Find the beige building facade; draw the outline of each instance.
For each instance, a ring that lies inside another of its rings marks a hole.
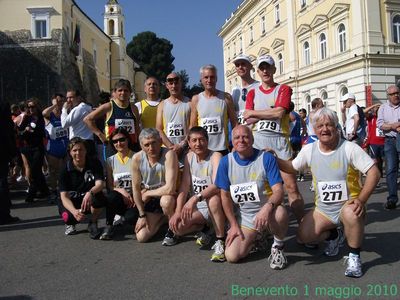
[[[136,71],[140,68],[126,53],[126,44],[124,32],[124,17],[122,9],[117,0],[104,1],[104,29],[97,26],[73,0],[26,0],[22,1],[8,0],[0,0],[0,52],[2,59],[10,58],[14,62],[5,65],[0,72],[1,80],[1,96],[11,102],[16,98],[22,100],[34,96],[40,97],[43,102],[48,101],[48,97],[55,92],[64,92],[70,88],[81,89],[89,102],[97,104],[97,96],[100,91],[110,91],[117,80],[121,78],[129,80],[136,89],[139,96],[143,96],[143,83],[145,74]],[[25,91],[12,93],[15,88],[12,83],[16,81],[22,83]]]
[[[271,0],[267,1],[253,0],[244,0],[225,22],[218,35],[223,39],[225,86],[228,92],[240,83],[232,61],[238,54],[243,53],[250,56],[255,67],[257,56],[268,53],[275,59],[277,71],[275,77],[277,82],[290,85],[294,92],[292,97],[297,109],[304,107],[310,111],[310,101],[316,97],[321,97],[329,108],[340,112],[339,98],[347,92],[355,93],[359,105],[363,106],[386,99],[385,89],[390,85],[397,83],[400,78],[400,1],[396,0]]]

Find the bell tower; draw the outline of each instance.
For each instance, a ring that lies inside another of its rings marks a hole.
[[[104,21],[104,32],[116,43],[123,49],[126,49],[126,44],[124,28],[124,16],[122,12],[121,6],[119,4],[117,0],[109,0],[105,6]]]

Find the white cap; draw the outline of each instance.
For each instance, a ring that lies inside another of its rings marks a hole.
[[[274,59],[269,55],[265,55],[258,57],[257,64],[257,68],[259,68],[260,64],[265,62],[266,63],[270,65],[275,65]]]
[[[242,60],[249,62],[251,65],[251,61],[249,57],[249,56],[242,54],[238,55],[233,61],[234,65],[237,61]]]
[[[340,98],[340,102],[344,102],[348,100],[348,99],[352,99],[354,100],[356,99],[354,94],[352,93],[348,93],[344,95],[343,95],[341,99]]]

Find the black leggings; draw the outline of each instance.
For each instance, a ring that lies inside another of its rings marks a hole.
[[[63,220],[66,225],[74,225],[78,223],[80,223],[75,219],[74,215],[63,206],[61,199],[58,199],[57,206],[58,204],[59,213]],[[101,208],[107,205],[107,200],[103,192],[98,192],[100,193],[95,194],[92,203],[92,207],[95,208]],[[75,208],[78,209],[82,206],[83,197],[78,197],[80,198],[71,198],[71,200]],[[83,213],[88,214],[91,212],[89,211]]]
[[[130,225],[136,222],[138,217],[138,211],[136,207],[132,208],[127,208],[123,198],[122,194],[114,190],[109,192],[107,196],[106,217],[106,225],[112,225],[114,218],[116,214],[124,216],[126,220]]]
[[[45,178],[42,171],[42,167],[44,162],[44,148],[40,147],[24,147],[22,152],[26,157],[30,167],[31,171],[31,180],[28,192],[29,195],[36,196],[37,191],[41,191],[43,194],[47,194],[49,191]]]

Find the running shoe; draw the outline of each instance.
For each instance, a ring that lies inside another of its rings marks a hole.
[[[200,231],[196,235],[196,244],[201,247],[203,247],[209,245],[211,241],[212,237],[208,234]]]
[[[113,226],[122,225],[123,225],[123,224],[125,220],[124,216],[123,216],[116,214],[113,221]]]
[[[325,247],[324,253],[326,256],[330,256],[330,257],[338,255],[340,247],[342,247],[344,244],[345,237],[342,230],[339,228],[337,228],[338,233],[338,237],[337,238],[333,240],[325,241],[327,244],[326,249]]]
[[[100,237],[100,240],[111,240],[114,234],[114,227],[111,225],[106,225],[106,226],[103,232]]]
[[[76,230],[75,225],[65,225],[65,235],[72,235],[76,234]]]
[[[162,242],[162,245],[165,246],[172,246],[177,244],[178,240],[176,235],[169,229],[168,229],[166,234]]]
[[[268,259],[271,268],[275,270],[280,270],[285,268],[287,264],[287,259],[283,251],[283,249],[275,248],[277,247],[272,247],[271,249],[271,253]]]
[[[214,252],[211,257],[211,261],[216,262],[223,262],[226,260],[224,255],[225,247],[224,241],[218,239],[214,244],[211,249],[215,251]]]
[[[345,256],[344,259],[344,264],[347,264],[347,267],[345,271],[345,276],[350,277],[360,278],[363,274],[362,269],[362,263],[359,255],[357,255],[350,253],[349,256]]]
[[[92,222],[90,221],[88,225],[88,229],[90,238],[93,239],[97,239],[99,237],[101,233],[98,227],[98,226],[97,222]]]

